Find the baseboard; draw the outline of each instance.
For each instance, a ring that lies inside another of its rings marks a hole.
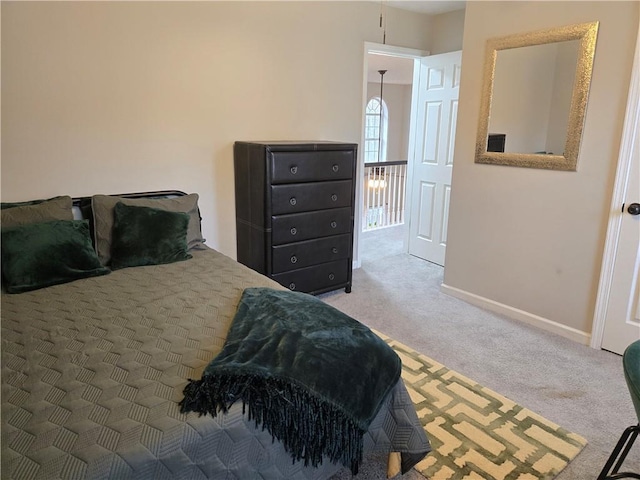
[[[511,319],[519,321],[545,330],[569,339],[584,345],[590,345],[591,334],[587,333],[530,313],[480,296],[442,283],[441,288],[442,292],[465,301],[468,303],[505,316]]]

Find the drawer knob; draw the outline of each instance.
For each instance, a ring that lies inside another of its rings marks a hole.
[[[296,256],[294,255],[292,256],[291,256],[290,260],[292,264],[298,263],[297,262],[298,260]]]
[[[332,221],[330,225],[331,225],[331,228],[335,228],[333,229],[337,228],[337,223],[336,221]]]
[[[336,202],[338,198],[336,194],[332,194],[331,196],[331,200],[335,202],[335,200]]]
[[[294,290],[296,289],[296,286],[294,282],[291,282],[288,286],[289,289],[293,291]]]
[[[296,166],[292,166],[290,169],[291,174],[295,175],[296,173],[297,175],[298,167]]]
[[[297,229],[294,227],[290,229],[290,231],[291,235],[295,236],[297,233]]]
[[[295,206],[297,203],[297,201],[295,197],[291,197],[289,201],[290,205]]]
[[[338,252],[338,248],[337,247],[333,247],[332,249],[332,253],[335,254],[339,253]]]
[[[333,281],[335,279],[335,275],[332,273],[331,272],[328,276],[329,280]]]
[[[339,170],[339,166],[336,164],[335,163],[332,167],[333,172],[337,173]]]

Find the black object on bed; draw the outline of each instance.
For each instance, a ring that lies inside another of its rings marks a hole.
[[[267,288],[249,288],[244,291],[223,349],[207,366],[201,380],[191,380],[184,390],[185,398],[180,402],[182,412],[196,412],[216,416],[219,411],[226,412],[233,403],[241,399],[248,412],[248,418],[280,440],[295,462],[301,460],[316,467],[325,455],[334,463],[340,462],[355,474],[362,459],[363,435],[378,412],[384,399],[400,378],[401,362],[396,353],[367,327],[311,295]]]

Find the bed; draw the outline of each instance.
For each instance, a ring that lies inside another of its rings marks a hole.
[[[272,281],[203,244],[196,196],[171,191],[117,196],[104,195],[74,199],[58,197],[44,201],[2,205],[3,248],[2,337],[2,479],[63,478],[189,478],[242,479],[259,478],[314,479],[329,478],[345,467],[326,460],[316,467],[295,460],[271,434],[248,420],[241,402],[234,403],[226,413],[215,416],[181,412],[180,406],[188,380],[200,378],[206,366],[222,349],[244,291],[249,288],[284,289]],[[429,443],[401,379],[392,388],[363,437],[365,456],[373,452],[400,452],[402,471],[408,470],[430,451]],[[125,222],[130,211],[159,216],[159,210],[181,213],[162,219],[162,225],[175,230],[185,248],[179,252],[151,251],[147,242],[126,237],[137,223]],[[80,268],[68,268],[58,277],[39,272],[13,282],[15,273],[50,261],[51,254],[40,259],[31,249],[27,259],[14,260],[27,248],[43,249],[42,238],[58,240],[60,226],[74,225],[73,235],[82,238],[72,245],[57,246],[56,255],[73,259],[86,256]],[[159,254],[162,261],[178,254],[179,261],[154,264]],[[126,253],[132,248],[137,251],[133,258]],[[56,232],[44,231],[52,225],[56,226]]]

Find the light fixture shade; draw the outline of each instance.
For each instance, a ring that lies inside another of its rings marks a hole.
[[[372,189],[382,189],[386,188],[387,183],[386,180],[382,179],[378,179],[370,178],[368,181],[368,187]]]

